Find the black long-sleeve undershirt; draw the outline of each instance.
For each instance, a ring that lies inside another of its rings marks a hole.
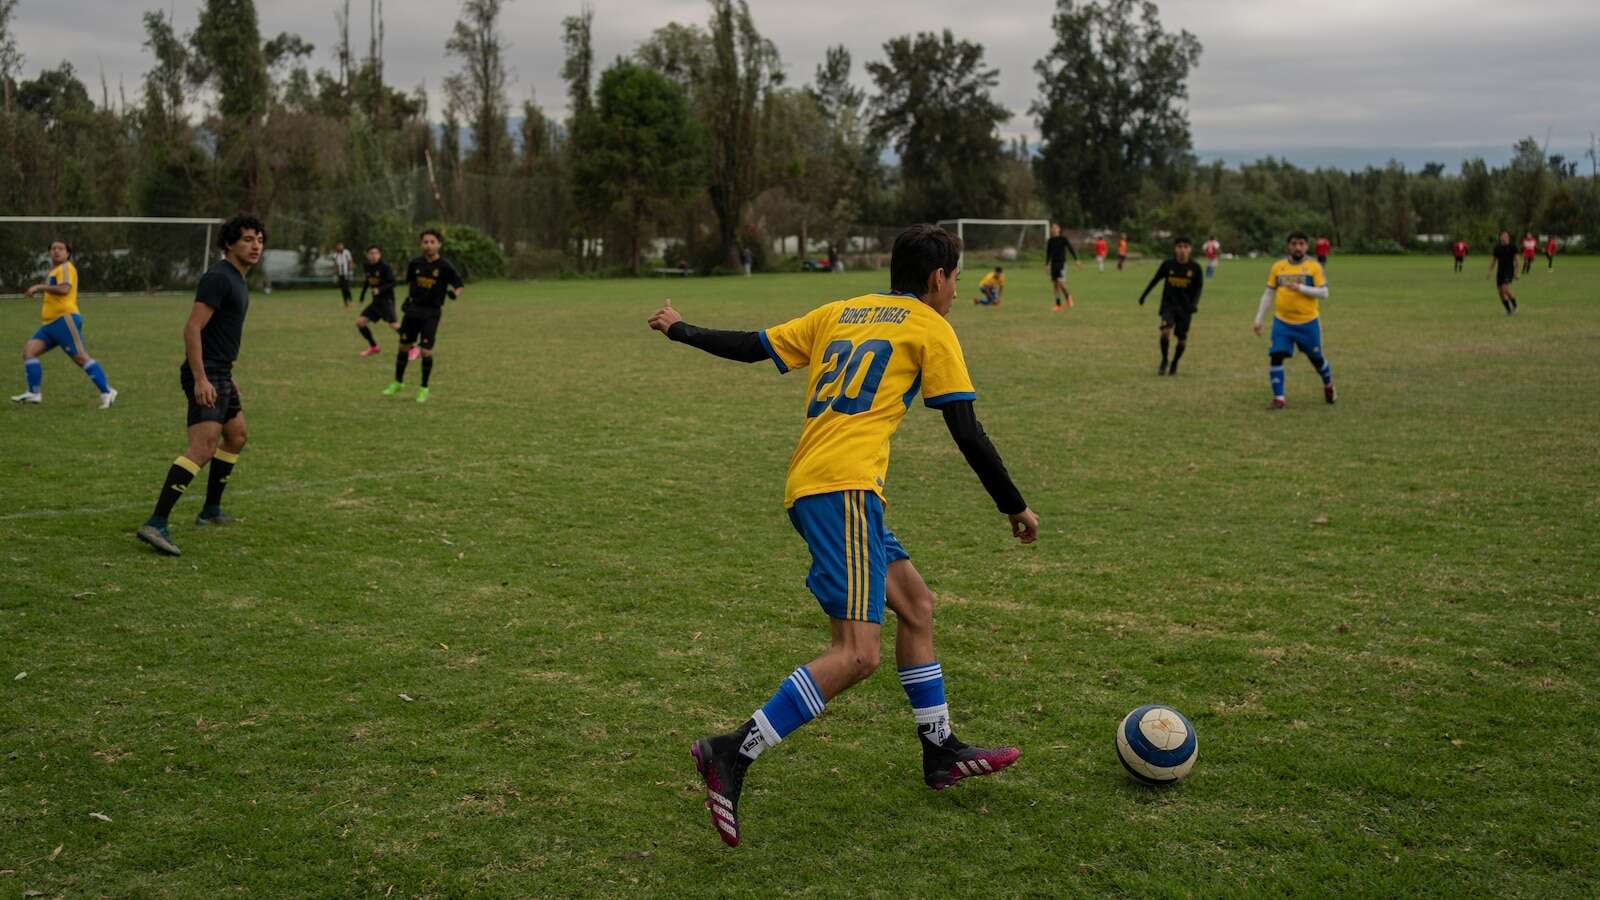
[[[719,330],[700,328],[679,320],[668,329],[667,336],[673,341],[685,343],[716,356],[738,362],[751,363],[758,362],[769,358],[757,332],[749,331]]]
[[[962,400],[940,406],[947,427],[958,448],[1001,512],[1009,515],[1021,512],[1028,507],[1011,479],[1000,456],[977,419],[972,400]],[[690,345],[716,356],[738,362],[753,363],[770,358],[757,332],[704,329],[680,321],[672,325],[667,332],[669,339]]]
[[[1011,516],[1027,509],[1027,504],[1011,479],[998,452],[976,418],[973,400],[962,400],[940,406],[949,432],[968,463],[1001,512]]]

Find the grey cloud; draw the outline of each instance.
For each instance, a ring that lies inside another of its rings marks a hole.
[[[1544,0],[1534,5],[1485,0],[1327,0],[1289,12],[1271,0],[1176,0],[1162,4],[1163,23],[1198,35],[1206,50],[1189,86],[1196,146],[1284,152],[1310,148],[1506,146],[1524,134],[1552,134],[1553,146],[1586,146],[1589,132],[1600,128],[1600,102],[1591,86],[1592,48],[1600,44],[1600,19],[1591,0]],[[959,36],[981,42],[1002,76],[997,98],[1015,112],[1007,133],[1032,135],[1035,125],[1026,111],[1038,90],[1033,65],[1052,44],[1049,0],[974,5],[964,0],[881,0],[871,3],[796,4],[787,0],[751,0],[757,26],[779,46],[791,84],[807,83],[828,45],[843,43],[855,56],[857,82],[869,83],[862,64],[879,56],[884,41],[898,34],[951,27]],[[141,3],[105,0],[29,0],[18,8],[17,30],[32,70],[69,58],[95,91],[102,64],[115,96],[119,78],[135,98],[149,60],[142,48]],[[533,93],[550,115],[564,115],[560,19],[579,10],[579,0],[510,0],[504,18],[515,77],[511,90],[514,104]],[[452,65],[442,47],[458,7],[448,0],[386,0],[386,69],[392,82],[408,90],[424,82],[434,98]],[[596,56],[602,66],[631,51],[656,28],[672,21],[705,24],[708,8],[699,0],[595,0]],[[318,46],[314,64],[331,67],[334,25],[332,0],[279,0],[259,4],[262,32],[295,31]],[[366,2],[354,0],[352,38],[358,49],[366,47]],[[175,4],[179,29],[192,28],[199,2],[184,0]]]

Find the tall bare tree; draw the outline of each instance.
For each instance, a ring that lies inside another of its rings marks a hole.
[[[710,0],[712,14],[709,32],[712,52],[697,103],[709,138],[709,198],[718,222],[719,254],[725,266],[737,270],[741,264],[738,239],[746,208],[760,190],[762,110],[773,89],[783,82],[780,58],[776,47],[756,30],[746,0]]]
[[[12,84],[19,74],[24,57],[17,45],[11,26],[11,22],[18,0],[0,0],[0,91],[3,91],[3,110],[9,115],[12,111]]]
[[[500,174],[509,156],[510,143],[507,131],[507,102],[505,90],[509,77],[505,61],[507,46],[500,28],[500,16],[507,0],[463,0],[461,14],[446,42],[447,55],[460,59],[463,68],[445,79],[444,88],[452,103],[465,116],[475,144],[469,162],[476,171],[485,174]]]
[[[566,54],[560,76],[569,84],[569,117],[573,122],[592,109],[593,69],[592,27],[594,15],[593,9],[586,4],[578,15],[566,17],[563,21],[563,42]]]

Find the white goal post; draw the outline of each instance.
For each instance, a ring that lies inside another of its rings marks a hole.
[[[218,218],[146,217],[81,217],[59,216],[0,216],[0,224],[12,223],[67,224],[174,225],[206,225],[206,237],[204,251],[206,255],[211,254],[212,227],[223,224],[225,220]]]
[[[175,284],[189,281],[218,256],[212,241],[224,219],[205,217],[115,216],[48,216],[0,215],[0,236],[6,246],[0,248],[0,285],[8,291],[21,276],[40,266],[49,267],[45,251],[48,241],[59,237],[73,243],[76,262],[86,281],[98,284],[97,292],[114,293],[172,288]],[[204,235],[200,255],[192,254],[192,238]]]
[[[1050,220],[1030,219],[991,219],[959,218],[938,221],[938,225],[955,232],[962,241],[964,253],[969,243],[967,235],[979,232],[1002,241],[999,246],[1020,250],[1026,242],[1026,237],[1031,229],[1038,228],[1039,246],[1044,247],[1049,237]]]

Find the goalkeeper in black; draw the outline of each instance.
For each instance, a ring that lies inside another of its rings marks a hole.
[[[1157,375],[1175,375],[1184,350],[1192,316],[1196,313],[1204,284],[1203,274],[1200,266],[1190,258],[1191,245],[1187,237],[1177,237],[1174,242],[1173,257],[1163,261],[1140,297],[1139,302],[1141,306],[1150,292],[1158,283],[1164,282],[1160,312],[1160,338],[1161,360]],[[1169,362],[1169,340],[1175,333],[1177,341]]]

